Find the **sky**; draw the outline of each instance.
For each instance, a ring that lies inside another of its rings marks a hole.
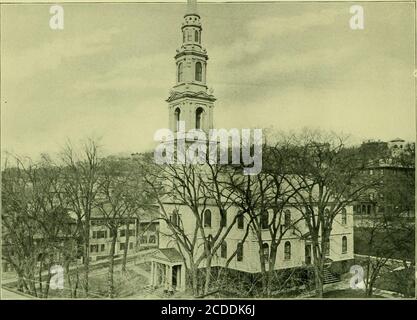
[[[272,128],[284,131],[296,131],[306,127],[323,129],[351,135],[353,140],[380,139],[385,141],[399,137],[411,141],[415,141],[414,3],[362,3],[365,16],[365,30],[350,30],[350,3],[199,3],[198,9],[203,25],[202,42],[208,53],[207,83],[215,94],[214,124],[216,128]],[[148,151],[156,147],[153,137],[155,131],[168,126],[168,106],[165,100],[175,82],[175,51],[182,44],[180,28],[185,10],[185,2],[168,4],[128,3],[64,4],[64,30],[49,29],[49,4],[1,5],[1,127],[2,151],[35,157],[41,153],[56,153],[69,140],[76,142],[89,137],[98,137],[106,152],[115,154]]]

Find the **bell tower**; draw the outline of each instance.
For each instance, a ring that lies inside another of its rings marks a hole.
[[[173,87],[167,100],[169,107],[169,127],[173,132],[177,132],[179,121],[185,121],[185,131],[193,129],[202,130],[207,133],[213,126],[213,111],[215,98],[208,89],[206,82],[207,65],[208,57],[206,50],[202,45],[202,26],[197,9],[196,0],[187,0],[187,8],[181,28],[182,45],[176,52],[175,58],[176,68],[176,83]]]

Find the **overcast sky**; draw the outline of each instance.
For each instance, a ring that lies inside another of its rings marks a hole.
[[[276,128],[282,130],[297,130],[307,126],[351,134],[356,141],[370,138],[386,140],[398,137],[415,141],[414,82],[414,8],[412,3],[361,3],[365,10],[365,29],[352,31],[349,27],[349,3],[207,4],[198,4],[203,26],[203,43],[209,54],[207,81],[217,99],[214,112],[215,128]],[[89,136],[102,137],[101,142],[109,153],[136,152],[153,149],[153,132],[168,125],[168,116],[166,99],[175,80],[175,51],[181,44],[180,28],[186,4],[65,4],[65,27],[61,32],[49,29],[49,5],[3,5],[1,14],[2,62],[1,66],[2,150],[33,156],[43,152],[55,153],[67,139],[76,141]]]

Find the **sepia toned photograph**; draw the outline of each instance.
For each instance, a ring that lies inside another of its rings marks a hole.
[[[217,1],[183,0],[162,2],[2,2],[1,7],[1,300],[111,299],[120,300],[222,299],[415,299],[415,194],[416,90],[416,1],[369,1],[365,2],[325,1]],[[161,314],[179,314],[178,310],[167,309]],[[256,314],[249,304],[243,314]]]

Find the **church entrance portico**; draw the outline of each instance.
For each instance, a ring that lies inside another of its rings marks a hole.
[[[156,254],[151,258],[151,281],[150,285],[154,288],[162,288],[166,291],[170,292],[179,291],[185,291],[186,287],[185,279],[186,271],[185,265],[181,255],[176,249],[172,248],[164,248],[158,250]]]

